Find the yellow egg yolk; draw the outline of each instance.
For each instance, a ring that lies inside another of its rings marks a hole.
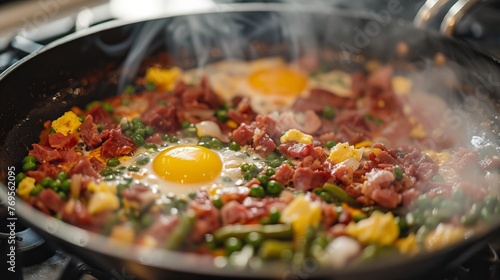
[[[218,154],[209,149],[201,146],[185,145],[180,145],[167,148],[158,154],[153,161],[153,169],[159,176],[168,181],[184,184],[201,183],[210,181],[218,177],[222,170],[222,162]]]
[[[285,67],[281,67],[279,68],[269,68],[256,71],[252,73],[248,78],[250,85],[255,89],[265,94],[272,94],[288,96],[297,96],[303,91],[306,86],[307,80],[305,76],[297,72]]]

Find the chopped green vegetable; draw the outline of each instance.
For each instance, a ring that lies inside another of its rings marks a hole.
[[[336,185],[328,183],[324,183],[323,190],[330,194],[332,197],[337,199],[341,202],[344,202],[352,206],[354,206],[359,207],[359,203],[357,203],[355,199],[349,195],[341,188]]]
[[[249,225],[227,225],[216,230],[213,235],[214,235],[215,240],[221,242],[230,237],[235,237],[241,239],[245,239],[248,234],[252,232],[256,232],[262,235],[264,239],[270,239],[291,240],[293,236],[293,231],[291,225],[287,224],[276,224],[268,225],[253,224]]]
[[[164,248],[169,250],[173,250],[177,249],[182,246],[187,239],[194,225],[195,220],[195,216],[189,213],[187,213],[180,217],[180,221],[176,226],[170,233],[166,239],[164,243]]]

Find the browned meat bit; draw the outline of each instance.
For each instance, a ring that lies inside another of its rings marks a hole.
[[[322,187],[328,180],[332,178],[331,172],[316,170],[318,171],[314,171],[309,168],[297,168],[294,173],[293,178],[293,185],[295,189],[305,191],[311,190],[317,187]]]
[[[137,148],[137,144],[131,139],[122,134],[121,129],[114,129],[110,130],[110,134],[106,141],[102,145],[100,153],[103,158],[107,158],[123,156],[129,154]]]
[[[99,105],[94,105],[88,110],[87,114],[92,116],[92,119],[94,123],[98,125],[102,125],[105,129],[112,129],[117,127],[117,125],[114,120],[113,116],[104,109],[104,108]]]
[[[92,178],[97,178],[100,176],[99,175],[94,168],[92,164],[87,157],[82,156],[70,170],[69,173],[70,176],[74,174],[81,174],[85,176],[94,177]]]
[[[237,102],[236,109],[232,109],[232,108],[228,110],[228,117],[231,121],[232,120],[238,124],[243,124],[241,123],[249,124],[253,121],[254,121],[257,115],[253,110],[250,105],[250,100],[246,97],[242,98]]]
[[[395,180],[394,174],[390,171],[379,169],[374,169],[366,174],[366,180],[362,187],[362,191],[363,195],[371,199],[380,205],[391,209],[396,208],[401,202],[402,198],[400,194],[395,190],[392,184]]]
[[[180,127],[180,123],[177,116],[177,109],[172,106],[164,106],[158,105],[144,112],[141,117],[142,122],[146,125],[152,126],[155,130],[155,131],[164,133],[169,132],[177,131]]]
[[[84,120],[80,127],[80,136],[86,145],[92,147],[96,147],[102,143],[102,139],[97,128],[97,125],[94,123],[92,115],[87,115]]]
[[[58,150],[53,149],[49,147],[40,145],[38,144],[32,144],[33,149],[29,151],[29,155],[34,157],[41,163],[58,161],[62,160],[62,157]]]

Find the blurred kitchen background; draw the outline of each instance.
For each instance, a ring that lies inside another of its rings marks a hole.
[[[363,0],[270,0],[258,1],[238,0],[234,1],[226,0],[101,0],[0,0],[0,72],[25,55],[60,37],[74,32],[83,30],[93,25],[112,20],[132,20],[213,7],[219,8],[231,3],[244,2],[287,2],[291,5],[305,4],[312,5],[329,5],[340,9],[353,10],[369,13],[378,13],[392,4],[400,5],[404,8],[396,20],[414,23],[423,28],[430,28],[466,41],[485,51],[500,57],[500,31],[498,27],[500,23],[500,1],[492,0],[374,0],[367,1]]]

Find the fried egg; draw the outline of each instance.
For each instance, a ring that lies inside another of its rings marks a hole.
[[[156,151],[149,149],[142,148],[138,149],[134,156],[121,164],[126,167],[135,166],[141,167],[138,172],[128,171],[130,176],[153,189],[165,194],[172,194],[180,195],[187,194],[193,191],[203,189],[219,189],[244,184],[240,167],[241,163],[255,163],[256,157],[249,157],[243,150],[239,151],[233,151],[227,148],[217,149],[209,149],[205,147],[197,145],[195,138],[186,138],[177,143],[173,144],[169,143],[168,147],[163,147]],[[145,157],[149,157],[149,162],[140,166],[137,164],[137,160]]]

